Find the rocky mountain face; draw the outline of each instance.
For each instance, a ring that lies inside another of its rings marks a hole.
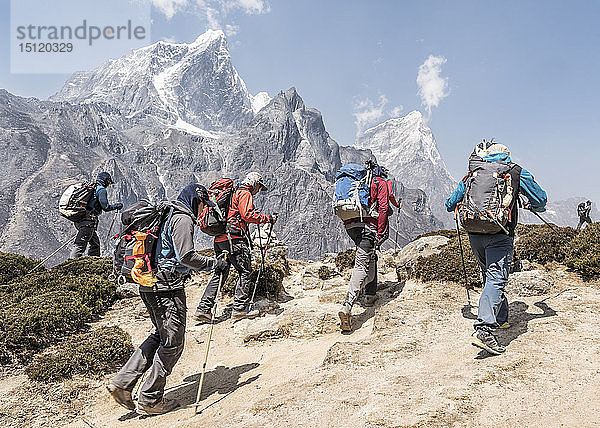
[[[44,101],[22,98],[0,91],[0,146],[5,154],[5,165],[0,174],[0,249],[39,257],[45,256],[74,234],[73,224],[59,216],[57,208],[59,197],[67,186],[77,181],[93,179],[100,170],[111,172],[116,184],[109,188],[109,200],[130,204],[141,198],[173,199],[187,183],[194,181],[207,185],[223,175],[240,181],[250,170],[262,172],[270,191],[256,197],[255,206],[266,213],[279,212],[280,219],[276,227],[277,235],[289,244],[290,257],[312,259],[327,253],[346,249],[352,246],[339,219],[331,214],[331,199],[336,171],[344,161],[362,162],[371,152],[339,147],[326,131],[319,110],[307,107],[294,87],[271,98],[262,96],[254,103],[267,104],[256,113],[246,107],[247,93],[241,79],[232,79],[225,85],[217,73],[213,82],[207,70],[204,89],[196,82],[190,93],[175,94],[174,103],[177,113],[196,124],[185,127],[179,126],[170,119],[170,125],[165,124],[164,101],[154,90],[145,66],[133,63],[136,57],[144,64],[160,64],[161,54],[149,55],[149,51],[166,48],[166,44],[157,44],[128,54],[128,76],[133,69],[139,71],[119,81],[107,65],[94,72],[72,77],[54,99],[69,98],[70,102]],[[425,203],[425,193],[397,184],[397,193],[405,199],[404,210],[391,223],[398,231],[399,245],[404,244],[418,234],[441,227]],[[222,84],[220,92],[225,110],[194,109],[196,93],[207,92]],[[101,216],[99,234],[103,245],[113,215],[108,213]],[[191,57],[183,56],[187,69],[205,69],[193,63],[192,58],[202,61],[215,56],[198,54]],[[241,128],[238,132],[226,134],[228,118],[241,119],[230,129]],[[210,238],[197,232],[198,246],[210,246]],[[206,45],[220,52],[223,48],[219,37]],[[176,48],[189,53],[198,40],[210,39],[205,35],[186,48]],[[56,263],[69,253],[65,250],[49,263]],[[219,132],[205,132],[196,126]],[[238,76],[233,67],[229,76]],[[145,92],[146,97],[132,97]],[[200,117],[205,110],[209,116]]]
[[[376,157],[380,164],[388,168],[394,177],[409,187],[423,190],[428,198],[428,202],[434,215],[438,218],[449,224],[451,220],[443,208],[443,202],[454,189],[456,182],[449,172],[439,152],[433,135],[420,112],[413,111],[403,117],[391,119],[367,130],[355,141],[355,147],[361,149],[369,149]]]

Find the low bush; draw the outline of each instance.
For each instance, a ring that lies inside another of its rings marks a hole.
[[[342,272],[347,269],[353,268],[354,266],[356,255],[356,250],[353,248],[348,250],[338,253],[335,258],[335,264],[339,271]]]
[[[563,227],[553,226],[553,229],[546,225],[530,224],[519,224],[515,232],[515,259],[520,260],[524,259],[543,264],[555,261],[561,263],[565,262],[566,251],[567,245],[576,234],[575,230],[569,227]]]
[[[600,276],[600,222],[589,225],[575,236],[564,248],[565,256],[565,263],[570,267],[578,271],[585,279],[589,279]]]
[[[256,295],[272,295],[277,296],[283,289],[283,281],[286,275],[286,268],[281,264],[266,260],[265,262],[265,266],[260,275],[256,290]],[[229,295],[234,295],[237,282],[239,277],[237,272],[232,266],[228,277],[222,288],[222,292]],[[253,262],[253,271],[250,277],[251,287],[251,294],[258,276],[260,265],[260,261],[256,262]]]
[[[424,258],[420,258],[416,261],[413,272],[416,278],[422,281],[450,281],[465,284],[465,278],[458,239],[455,234],[442,249],[440,253]],[[462,249],[464,256],[468,282],[469,286],[481,286],[480,270],[478,264],[473,255],[467,238],[462,240]]]
[[[130,336],[118,327],[103,327],[97,330],[72,336],[64,342],[50,348],[35,356],[32,362],[25,369],[29,379],[46,382],[58,381],[71,378],[75,375],[81,375],[91,377],[96,377],[113,372],[126,362],[132,353],[133,349]]]
[[[27,257],[17,254],[0,252],[0,284],[5,284],[25,274],[35,267],[39,262]],[[46,269],[42,266],[38,267],[35,272],[42,272]]]
[[[14,278],[8,285],[0,290],[0,357],[5,364],[7,360],[27,362],[35,352],[60,341],[78,331],[97,314],[106,309],[115,297],[116,284],[108,279],[112,268],[110,258],[87,257],[68,261],[49,270],[34,274]]]

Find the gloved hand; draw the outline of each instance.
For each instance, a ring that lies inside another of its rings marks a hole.
[[[123,208],[123,204],[119,202],[120,203],[117,203],[113,204],[113,209],[116,210],[121,210]]]
[[[215,272],[220,272],[218,273],[225,271],[228,266],[228,262],[221,256],[217,257],[219,258],[216,258],[214,266]]]
[[[270,217],[270,223],[274,224],[275,223],[277,222],[278,216],[277,214],[272,214]]]

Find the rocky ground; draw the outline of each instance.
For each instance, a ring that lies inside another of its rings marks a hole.
[[[114,403],[104,388],[111,376],[92,380],[80,379],[53,385],[32,384],[19,370],[3,373],[0,379],[0,426],[140,427],[213,426],[263,427],[268,426],[391,427],[452,426],[600,426],[600,347],[598,321],[600,314],[600,283],[585,282],[558,264],[545,269],[531,264],[512,276],[507,292],[510,302],[510,328],[499,333],[500,342],[509,348],[503,356],[491,356],[469,344],[475,310],[467,305],[465,289],[453,283],[398,282],[395,266],[407,262],[407,251],[415,252],[408,259],[436,248],[435,238],[430,239],[394,255],[392,250],[380,256],[378,300],[373,308],[356,307],[355,330],[350,334],[340,334],[336,312],[345,292],[349,272],[339,273],[329,260],[317,263],[291,262],[291,274],[285,281],[286,293],[276,301],[261,300],[262,318],[234,323],[226,318],[215,327],[200,406],[201,414],[196,415],[193,408],[208,335],[208,326],[196,326],[190,318],[207,280],[201,277],[187,289],[189,314],[185,352],[168,380],[167,397],[179,400],[183,407],[170,414],[149,418],[130,413]],[[136,346],[149,334],[151,324],[138,297],[121,299],[93,326],[118,325],[130,333]],[[319,279],[319,272],[329,271],[330,279]],[[477,303],[478,292],[471,291],[472,302]],[[224,310],[228,300],[219,305]]]

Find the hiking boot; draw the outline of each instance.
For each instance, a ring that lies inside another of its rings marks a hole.
[[[116,386],[111,383],[107,387],[108,391],[116,402],[123,407],[129,410],[135,410],[135,404],[132,398],[131,392]]]
[[[342,332],[347,332],[352,331],[352,319],[351,312],[352,306],[348,303],[344,303],[338,313],[340,320],[340,327]]]
[[[138,406],[136,410],[138,414],[150,416],[164,414],[174,410],[179,407],[179,403],[174,400],[164,398],[153,406],[145,405],[138,403]]]
[[[210,323],[212,319],[212,315],[209,311],[208,313],[200,311],[201,310],[196,310],[193,317],[194,321],[204,324],[206,323]]]
[[[491,354],[495,355],[499,355],[505,351],[505,347],[499,345],[495,336],[491,333],[486,331],[480,330],[476,330],[473,334],[471,343],[475,346],[485,350]]]
[[[259,316],[260,314],[259,310],[254,309],[250,310],[246,309],[240,311],[234,310],[232,311],[231,318],[235,321],[237,321],[243,319],[253,319]]]
[[[378,300],[378,296],[376,295],[365,295],[362,302],[363,304],[363,306],[370,307],[374,306],[375,302]]]
[[[507,329],[511,327],[511,325],[507,322],[503,322],[505,323],[500,324],[498,328],[501,329]]]

